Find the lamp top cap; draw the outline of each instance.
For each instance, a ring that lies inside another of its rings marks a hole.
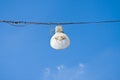
[[[63,29],[61,25],[57,25],[55,29],[55,32],[59,32],[63,33]]]

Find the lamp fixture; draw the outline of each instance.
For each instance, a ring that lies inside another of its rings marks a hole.
[[[70,40],[68,36],[63,32],[63,29],[61,25],[57,25],[55,29],[55,33],[52,37],[50,41],[50,44],[53,49],[60,50],[67,48],[70,44]]]

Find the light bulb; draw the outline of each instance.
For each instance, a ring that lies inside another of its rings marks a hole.
[[[70,40],[68,36],[64,33],[63,32],[62,26],[61,25],[57,25],[55,29],[55,33],[52,37],[50,41],[50,43],[51,47],[57,50],[59,50],[67,48],[70,44]]]

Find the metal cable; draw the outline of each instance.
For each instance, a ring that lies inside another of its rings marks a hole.
[[[120,22],[120,20],[112,20],[102,21],[88,22],[32,22],[18,21],[14,21],[4,20],[0,20],[0,23],[3,23],[14,24],[12,25],[16,24],[14,25],[24,24],[22,25],[27,24],[41,25],[65,25],[78,24],[90,24],[103,23],[113,23]]]

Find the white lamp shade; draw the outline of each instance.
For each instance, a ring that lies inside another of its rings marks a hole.
[[[70,44],[70,40],[66,34],[62,33],[58,33],[60,32],[56,33],[52,36],[52,37],[50,41],[50,44],[52,48],[59,50],[67,48]]]

